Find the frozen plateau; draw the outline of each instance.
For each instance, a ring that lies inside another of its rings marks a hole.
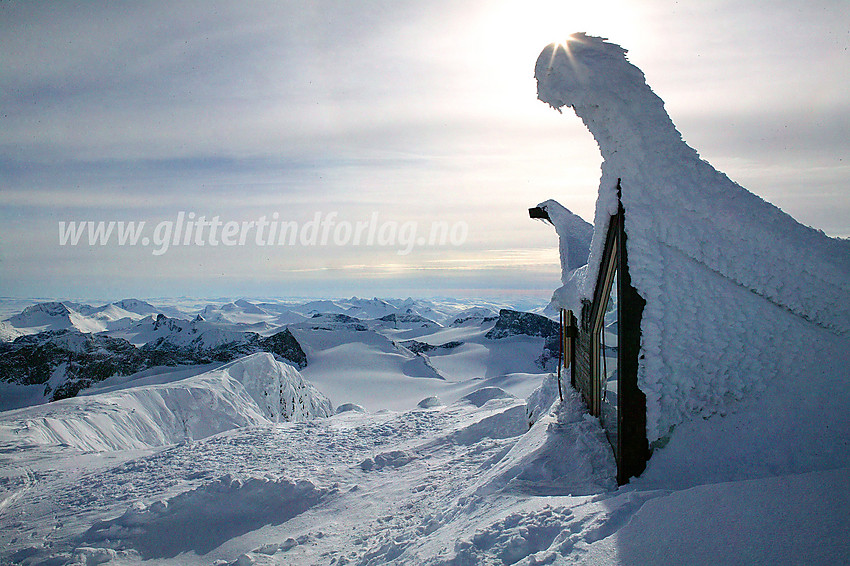
[[[596,228],[617,209],[616,181],[623,182],[635,286],[647,299],[641,347],[647,361],[638,380],[647,397],[647,437],[654,449],[644,474],[619,487],[612,448],[598,419],[590,416],[581,395],[567,385],[560,400],[556,376],[559,326],[550,318],[553,306],[573,308],[590,295],[605,236],[553,200],[543,203],[559,235],[563,279],[551,302],[436,299],[127,299],[115,302],[3,299],[0,310],[0,564],[95,566],[99,564],[273,565],[686,564],[850,564],[850,244],[807,228],[724,177],[684,144],[661,103],[619,46],[579,34],[569,44],[570,59],[553,47],[543,51],[536,70],[540,99],[554,107],[574,109],[599,143],[603,160]],[[692,320],[707,311],[696,297],[712,295],[713,333],[700,336]]]

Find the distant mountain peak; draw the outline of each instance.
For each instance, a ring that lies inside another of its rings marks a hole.
[[[128,299],[123,299],[114,303],[113,304],[127,311],[143,315],[156,314],[160,312],[156,307],[145,301],[133,298],[126,298]]]
[[[54,301],[49,302],[42,302],[27,307],[18,315],[15,317],[24,317],[42,313],[51,316],[69,316],[71,313],[71,309],[62,302]]]

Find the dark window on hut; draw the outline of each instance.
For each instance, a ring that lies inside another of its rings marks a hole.
[[[619,362],[618,351],[618,255],[615,248],[605,269],[599,303],[593,318],[592,353],[594,383],[598,389],[596,396],[598,398],[600,419],[615,452],[615,456],[619,456],[618,434],[619,430],[618,409],[618,366]]]
[[[590,370],[592,387],[591,398],[591,411],[599,417],[618,460],[620,455],[619,434],[619,314],[619,303],[620,241],[621,215],[612,218],[606,240],[605,254],[600,268],[594,300],[591,307],[590,326]]]
[[[640,323],[645,302],[632,286],[628,266],[625,226],[625,212],[621,204],[609,223],[604,250],[592,303],[584,303],[582,315],[582,326],[578,342],[579,350],[583,340],[587,346],[584,360],[576,359],[576,365],[586,364],[587,381],[573,379],[579,390],[586,383],[589,390],[584,391],[591,413],[599,417],[613,450],[618,469],[618,483],[622,484],[643,472],[649,453],[646,437],[646,397],[637,385],[638,359],[640,352]],[[582,367],[574,367],[573,376],[580,377],[583,372]],[[618,183],[618,198],[621,191]]]

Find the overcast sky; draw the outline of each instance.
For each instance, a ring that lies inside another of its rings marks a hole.
[[[557,239],[552,228],[527,218],[527,208],[552,197],[587,219],[592,219],[601,161],[592,137],[570,111],[560,115],[536,99],[533,65],[544,46],[582,30],[626,47],[691,147],[732,179],[804,222],[834,236],[850,237],[850,4],[844,0],[627,1],[391,1],[233,2],[0,2],[0,295],[118,299],[127,296],[465,295],[548,294],[558,285]],[[84,220],[158,223],[175,220],[180,212],[241,223],[265,217],[306,224],[318,214],[344,222],[416,223],[421,235],[436,221],[469,228],[462,245],[417,246],[405,255],[393,245],[260,246],[247,241],[245,246],[179,245],[155,256],[151,246],[59,246],[59,223]]]

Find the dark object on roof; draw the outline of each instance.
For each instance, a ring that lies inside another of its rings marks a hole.
[[[551,222],[550,218],[547,211],[541,207],[528,208],[529,212],[529,217],[533,219],[542,219]]]

